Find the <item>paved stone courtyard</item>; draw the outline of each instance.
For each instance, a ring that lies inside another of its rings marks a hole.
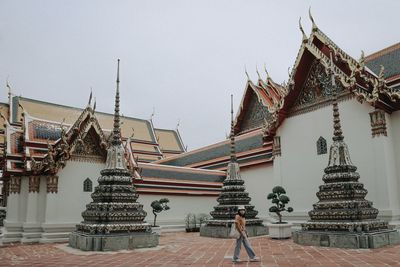
[[[296,245],[290,240],[279,241],[270,239],[266,236],[251,238],[251,242],[257,254],[261,258],[261,262],[244,262],[233,264],[231,260],[234,242],[233,240],[200,237],[198,233],[179,233],[164,233],[160,239],[160,244],[158,248],[129,251],[100,253],[88,252],[83,252],[69,248],[66,244],[17,245],[4,247],[0,247],[0,266],[112,266],[231,266],[400,266],[400,245],[372,250],[351,250],[331,248],[311,247]],[[248,260],[243,247],[241,260]]]

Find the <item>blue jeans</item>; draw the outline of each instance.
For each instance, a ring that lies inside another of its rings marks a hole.
[[[241,235],[236,241],[236,246],[234,252],[233,260],[238,260],[240,255],[241,245],[242,242],[250,259],[252,259],[255,257],[255,253],[249,242],[247,238],[246,238]]]

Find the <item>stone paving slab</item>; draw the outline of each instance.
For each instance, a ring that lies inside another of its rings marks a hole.
[[[150,249],[138,249],[129,251],[113,252],[85,252],[71,248],[64,244],[13,245],[5,247],[0,247],[0,266],[86,266],[90,267],[111,266],[119,267],[124,266],[158,266],[169,267],[192,266],[196,267],[205,266],[269,266],[311,266],[400,266],[400,245],[381,248],[372,250],[368,249],[344,249],[308,246],[303,246],[296,244],[291,240],[273,240],[265,236],[250,238],[251,243],[257,254],[261,258],[261,262],[243,262],[234,264],[230,261],[233,253],[234,240],[204,237],[200,237],[198,233],[191,233],[175,232],[161,235],[159,247]],[[247,255],[242,247],[241,260],[247,260]]]

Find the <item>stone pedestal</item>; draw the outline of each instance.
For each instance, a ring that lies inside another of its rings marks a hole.
[[[85,251],[114,251],[126,249],[148,248],[152,247],[156,247],[159,243],[159,236],[155,233],[127,233],[121,234],[99,235],[98,234],[94,235],[86,234],[79,232],[71,232],[69,239],[69,244],[71,247],[79,249]]]
[[[231,228],[230,226],[215,226],[205,225],[200,228],[200,236],[219,238],[232,238],[229,235]],[[257,236],[266,235],[268,234],[268,230],[266,226],[262,225],[253,225],[249,226],[245,226],[249,237]]]
[[[344,248],[355,249],[370,249],[377,248],[389,245],[395,245],[400,243],[400,236],[398,230],[384,230],[375,232],[365,233],[343,233],[327,231],[305,231],[301,230],[293,233],[292,237],[294,242],[301,245],[319,246],[328,247]]]

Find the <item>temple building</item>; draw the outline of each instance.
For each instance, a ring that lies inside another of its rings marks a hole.
[[[389,221],[389,225],[398,226],[400,218],[400,137],[396,132],[400,132],[400,42],[367,56],[363,52],[358,60],[348,54],[317,27],[311,15],[312,32],[308,36],[299,24],[302,36],[297,57],[285,83],[277,83],[267,73],[265,79],[258,73],[258,80],[253,82],[248,78],[234,122],[236,156],[242,178],[260,219],[267,221],[275,220],[268,212],[267,194],[277,185],[284,186],[295,211],[283,217],[299,226],[309,219],[308,212],[318,200],[316,194],[321,184],[321,172],[327,165],[332,133],[332,89],[329,68],[334,68],[342,126],[346,133],[346,142],[362,183],[368,191],[368,199],[379,212],[376,218]],[[83,109],[64,106],[16,96],[10,93],[8,103],[0,104],[0,110],[5,126],[0,129],[0,160],[3,167],[3,189],[7,214],[2,242],[51,242],[64,240],[81,220],[81,213],[90,201],[90,195],[97,183],[98,173],[104,168],[107,142],[112,128],[112,115],[96,111],[91,101]],[[139,198],[148,214],[147,221],[151,220],[150,204],[152,200],[168,196],[171,208],[161,216],[159,222],[167,227],[182,226],[185,214],[190,212],[207,213],[214,207],[221,190],[230,158],[230,139],[186,152],[179,131],[154,128],[152,121],[123,116],[121,130],[127,161]]]
[[[276,82],[266,73],[266,79],[257,72],[259,79],[254,82],[248,78],[235,122],[236,150],[242,178],[245,182],[247,190],[252,197],[252,203],[259,212],[258,216],[266,220],[274,220],[268,212],[267,194],[277,185],[283,186],[291,200],[295,212],[285,214],[284,219],[294,222],[298,226],[309,219],[308,213],[313,204],[318,201],[316,194],[321,183],[321,172],[327,165],[329,155],[328,150],[331,143],[331,114],[332,88],[330,84],[329,67],[332,62],[337,82],[338,99],[341,115],[342,126],[346,129],[346,142],[352,152],[352,160],[357,167],[363,183],[368,190],[368,198],[379,211],[378,218],[389,221],[390,225],[398,226],[400,222],[400,137],[396,132],[400,132],[400,42],[367,56],[362,51],[359,60],[354,59],[319,29],[310,15],[312,26],[311,34],[307,36],[299,24],[302,37],[299,51],[286,83],[280,84]],[[225,171],[229,161],[229,139],[172,157],[156,161],[157,164]],[[333,60],[329,59],[332,52]]]
[[[92,192],[98,184],[97,179],[100,172],[105,166],[107,153],[106,148],[110,140],[113,124],[113,115],[96,111],[96,103],[92,103],[90,95],[88,105],[82,109],[16,96],[10,92],[8,103],[1,104],[1,113],[4,124],[0,137],[3,142],[0,148],[2,153],[3,174],[2,178],[7,216],[4,222],[4,232],[0,242],[6,243],[15,242],[48,242],[67,241],[69,234],[82,219],[81,213],[85,210],[85,205],[90,202]],[[178,130],[160,129],[154,127],[152,121],[123,116],[121,120],[121,132],[127,165],[139,196],[139,200],[147,214],[151,214],[150,204],[153,200],[168,196],[172,208],[160,218],[159,222],[171,228],[182,227],[186,214],[193,211],[193,206],[198,207],[197,213],[206,213],[219,193],[225,173],[221,171],[199,169],[152,164],[156,160],[184,153],[184,146]],[[199,201],[204,207],[198,206]]]

